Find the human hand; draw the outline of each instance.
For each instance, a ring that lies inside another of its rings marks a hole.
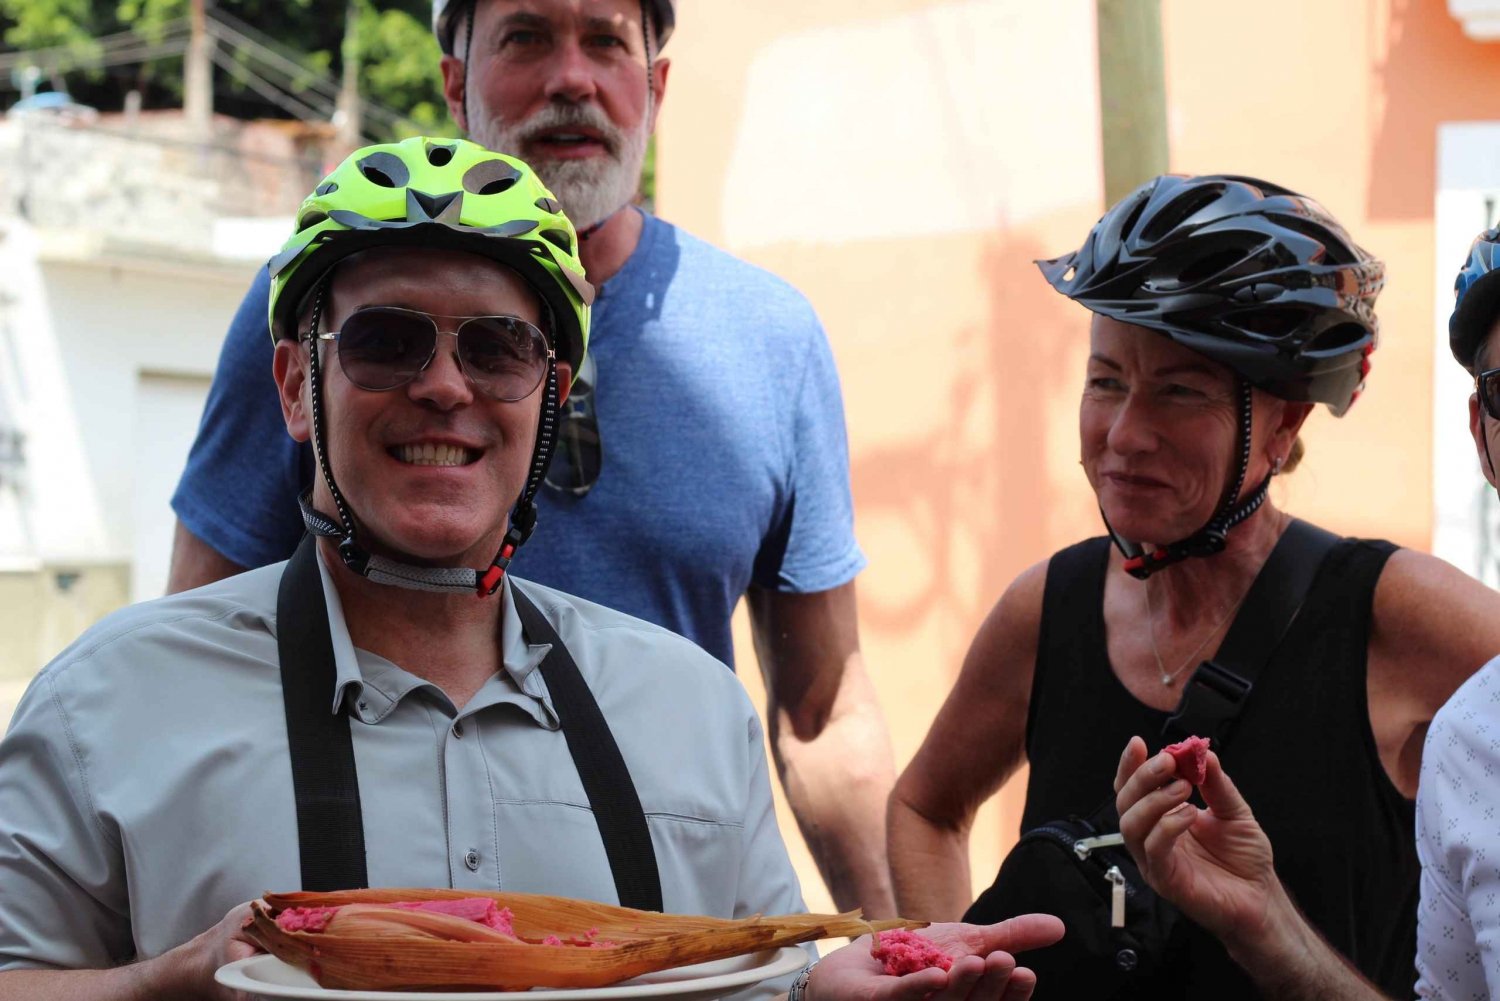
[[[1027,1001],[1037,983],[1034,973],[1017,965],[1012,953],[1048,946],[1063,937],[1063,923],[1052,915],[1030,914],[993,924],[981,926],[958,923],[935,924],[916,931],[955,958],[949,971],[933,968],[897,977],[885,975],[882,963],[871,955],[871,937],[866,935],[825,957],[814,970],[807,985],[807,1001],[1016,1001]]]
[[[1145,741],[1133,736],[1122,754],[1114,785],[1121,830],[1127,847],[1149,885],[1189,917],[1231,946],[1254,941],[1276,927],[1270,913],[1289,901],[1274,870],[1271,844],[1248,806],[1222,768],[1217,755],[1209,751],[1206,777],[1200,788],[1207,810],[1188,802],[1193,786],[1175,777],[1175,761],[1164,751],[1148,759]]]
[[[179,966],[183,977],[184,995],[206,998],[215,1001],[249,1001],[249,995],[220,986],[214,979],[215,971],[226,964],[263,952],[245,932],[251,921],[251,905],[247,902],[231,909],[217,924],[161,958],[167,959],[180,951]]]

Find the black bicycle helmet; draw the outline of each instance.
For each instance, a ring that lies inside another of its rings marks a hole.
[[[1338,222],[1315,201],[1262,180],[1229,175],[1165,175],[1146,182],[1111,208],[1096,224],[1079,250],[1055,259],[1036,262],[1053,288],[1098,314],[1156,330],[1237,373],[1238,463],[1212,518],[1192,536],[1150,551],[1108,529],[1126,558],[1125,569],[1140,579],[1188,557],[1212,555],[1225,549],[1228,531],[1251,516],[1266,499],[1269,475],[1241,500],[1250,462],[1251,385],[1290,402],[1324,402],[1336,416],[1344,414],[1362,390],[1379,330],[1373,304],[1383,285],[1384,264],[1357,246]]]
[[[1500,261],[1500,227],[1487,229],[1473,241],[1466,262],[1454,280],[1455,306],[1449,322],[1450,349],[1459,363],[1472,374],[1476,374],[1474,365],[1478,348],[1490,331],[1500,311],[1500,277],[1495,270]]]
[[[1284,400],[1325,403],[1335,415],[1342,415],[1362,390],[1379,329],[1373,306],[1384,280],[1384,265],[1354,243],[1342,226],[1317,202],[1265,181],[1229,175],[1188,176],[1164,175],[1142,185],[1106,213],[1077,252],[1037,264],[1053,288],[1097,313],[1163,332],[1180,343],[1230,368],[1252,385]]]

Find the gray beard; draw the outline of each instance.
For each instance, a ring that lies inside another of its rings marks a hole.
[[[474,138],[488,148],[519,157],[530,164],[561,204],[565,213],[579,232],[603,221],[636,199],[648,142],[648,134],[644,127],[635,132],[618,134],[618,153],[588,160],[551,160],[542,155],[528,156],[528,151],[519,147],[516,136],[525,129],[525,123],[509,127],[489,120],[483,134],[476,134]]]

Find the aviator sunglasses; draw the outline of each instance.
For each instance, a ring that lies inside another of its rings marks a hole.
[[[567,399],[560,412],[556,446],[545,477],[546,485],[555,490],[581,497],[589,492],[598,480],[602,467],[602,445],[594,400],[597,381],[597,372],[593,353],[588,353],[579,367]]]
[[[318,339],[336,341],[340,368],[351,383],[364,390],[380,392],[395,389],[414,381],[435,358],[439,334],[455,337],[460,368],[477,390],[494,400],[512,402],[527,398],[543,381],[552,352],[539,328],[518,317],[501,315],[460,317],[434,315],[398,307],[377,306],[358,309],[345,319],[340,329],[317,334]],[[458,324],[451,330],[440,329],[439,320]]]

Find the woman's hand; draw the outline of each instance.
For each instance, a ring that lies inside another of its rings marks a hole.
[[[1271,930],[1270,914],[1287,898],[1275,872],[1271,846],[1247,804],[1223,770],[1216,754],[1209,753],[1206,778],[1200,789],[1208,809],[1200,809],[1188,801],[1193,786],[1175,776],[1175,761],[1165,751],[1147,759],[1147,748],[1142,738],[1132,737],[1122,756],[1114,785],[1125,843],[1149,885],[1193,920],[1229,944],[1254,940]]]
[[[929,939],[955,959],[949,971],[933,968],[897,977],[886,975],[882,963],[871,955],[871,936],[864,936],[825,957],[814,970],[807,985],[807,1001],[1015,1001],[1030,999],[1036,980],[1032,971],[1019,967],[1011,953],[1043,947],[1059,940],[1063,933],[1062,921],[1050,915],[1032,914],[985,926],[956,923],[935,924],[915,932]]]
[[[1175,778],[1175,762],[1165,751],[1148,759],[1144,740],[1132,737],[1122,756],[1115,782],[1121,832],[1147,883],[1195,922],[1216,935],[1265,996],[1285,1001],[1312,1001],[1335,998],[1345,1001],[1387,1001],[1319,935],[1290,899],[1274,869],[1271,844],[1247,805],[1211,751],[1201,792],[1207,810],[1187,802],[1192,786]]]

